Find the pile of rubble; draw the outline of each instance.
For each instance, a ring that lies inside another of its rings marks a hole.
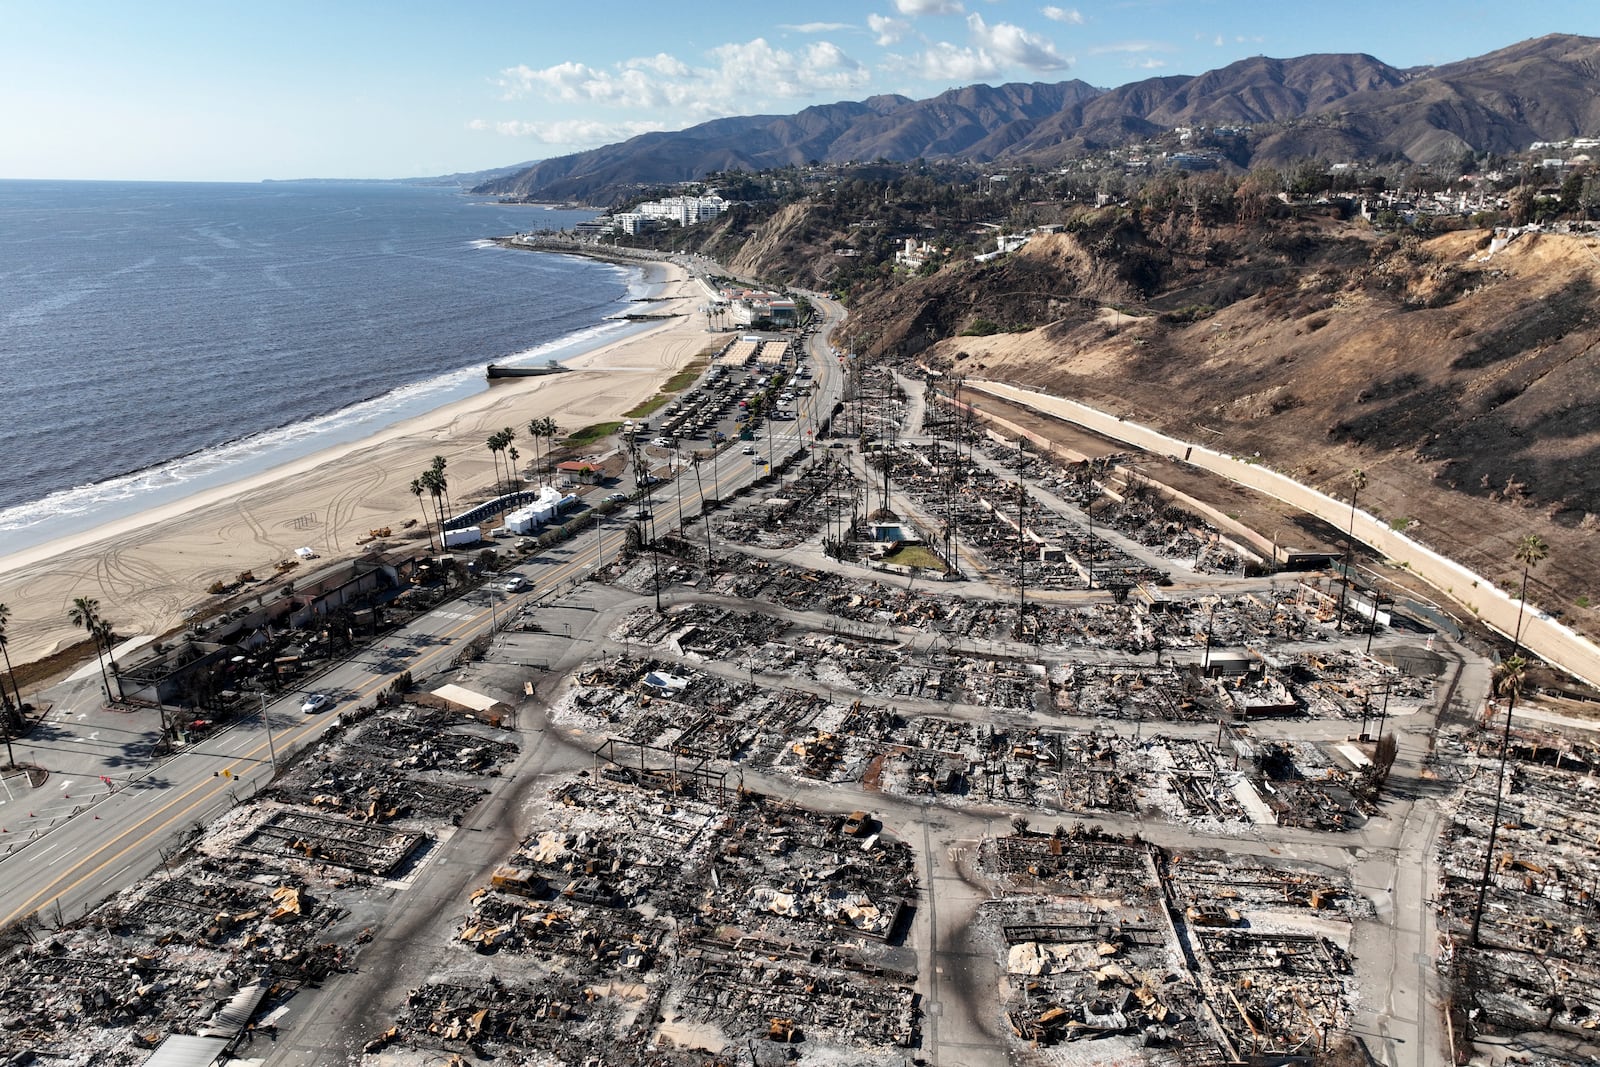
[[[1152,719],[1206,724],[1199,736],[1132,736],[1099,728],[1071,728],[1038,723],[1032,706],[1002,716],[991,703],[950,703],[944,686],[890,704],[787,687],[780,689],[706,673],[686,663],[652,659],[607,659],[580,671],[551,709],[552,720],[618,742],[657,749],[685,759],[780,773],[797,779],[856,784],[901,797],[937,795],[955,805],[1001,801],[1036,810],[1128,814],[1171,819],[1212,833],[1239,835],[1258,825],[1287,825],[1336,832],[1360,826],[1369,809],[1359,795],[1369,761],[1351,746],[1285,741],[1261,743],[1233,730],[1213,730],[1209,716],[1188,715],[1180,693],[1148,703]],[[837,637],[818,641],[826,655],[801,660],[816,650],[803,643],[773,648],[787,652],[783,666],[801,674],[810,669],[833,683],[861,680],[838,665],[846,661],[865,671]],[[1147,674],[1151,686],[1164,674],[1194,680],[1166,669],[1126,668],[1084,673],[1073,703],[1081,708],[1092,684],[1125,685],[1120,679]],[[869,645],[880,683],[899,684],[911,673],[888,652]],[[969,669],[963,675],[963,693],[987,677]],[[672,626],[660,629],[657,645],[671,644]],[[776,665],[759,657],[749,660],[765,673]]]
[[[980,909],[980,926],[996,948],[1003,974],[1001,1010],[1018,1044],[1039,1049],[1093,1038],[1095,1063],[1125,1056],[1156,1064],[1205,1064],[1257,1056],[1312,1055],[1326,1051],[1348,1025],[1352,994],[1346,950],[1319,931],[1349,924],[1349,885],[1328,872],[1245,861],[1245,877],[1235,885],[1225,880],[1231,858],[1173,856],[1152,846],[1077,826],[1048,834],[1023,832],[989,842],[981,856],[982,870],[1007,888],[1003,896]]]
[[[641,1049],[674,1063],[673,1052],[695,1052],[685,1063],[755,1043],[774,1048],[804,1039],[812,1048],[866,1049],[914,1045],[920,1026],[914,976],[885,965],[885,955],[904,935],[903,913],[918,891],[910,848],[886,835],[866,816],[827,816],[740,790],[721,804],[682,785],[666,792],[618,783],[633,771],[619,766],[598,781],[568,780],[551,791],[535,829],[474,896],[458,930],[457,945],[475,959],[445,969],[473,979],[445,976],[410,993],[395,1026],[369,1043],[368,1052],[405,1048],[476,1056],[559,1054],[568,1062],[636,1062]]]
[[[297,989],[348,969],[367,933],[350,917],[378,915],[368,887],[377,879],[401,877],[416,854],[484,795],[482,781],[516,750],[488,727],[421,707],[399,707],[392,718],[372,718],[337,731],[284,776],[281,788],[239,806],[167,854],[160,872],[53,932],[26,926],[14,930],[0,985],[0,1046],[29,1049],[36,1063],[141,1064],[171,1035],[203,1037],[232,1048],[263,1031]]]
[[[1576,745],[1538,730],[1515,731],[1498,812],[1498,826],[1484,884],[1489,827],[1495,820],[1495,789],[1500,731],[1491,724],[1479,738],[1477,768],[1439,844],[1441,926],[1445,932],[1440,962],[1479,1030],[1567,1032],[1592,1041],[1600,1022],[1600,924],[1595,915],[1600,893],[1600,784],[1594,776],[1600,754],[1592,745]],[[1472,938],[1474,915],[1479,915],[1476,945]]]

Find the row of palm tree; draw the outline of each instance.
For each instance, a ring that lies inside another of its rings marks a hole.
[[[93,644],[105,691],[109,699],[113,695],[105,661],[110,655],[115,634],[112,625],[99,614],[99,601],[89,597],[76,597],[67,613],[70,623],[85,630]]]
[[[409,486],[410,491],[417,497],[423,512],[425,529],[429,532],[430,551],[437,547],[426,507],[422,505],[422,496],[430,495],[434,505],[434,517],[440,531],[438,544],[443,545],[444,523],[447,519],[450,509],[448,490],[448,479],[445,473],[447,461],[443,455],[435,455],[429,468],[412,481]]]
[[[507,453],[507,475],[505,481],[507,492],[516,492],[518,484],[517,461],[519,454],[513,443],[516,435],[513,428],[507,427],[491,435],[486,442],[486,446],[491,452],[495,465],[496,493],[501,496],[500,453]]]
[[[451,510],[448,492],[447,461],[443,455],[436,455],[428,469],[409,483],[409,490],[418,500],[429,536],[430,550],[442,543],[444,524]],[[518,462],[521,454],[515,446],[516,432],[512,427],[506,427],[488,437],[485,443],[492,456],[495,468],[496,496],[520,490],[521,471]],[[553,417],[531,419],[527,429],[535,444],[535,471],[537,475],[538,443],[541,439],[551,443],[561,432]],[[423,502],[423,496],[432,497],[434,515],[430,518],[427,506]],[[547,462],[553,452],[553,445],[547,444],[546,455]],[[433,530],[436,524],[440,532],[439,539],[435,541]],[[505,474],[503,480],[501,472],[502,454],[504,454]]]
[[[548,416],[530,420],[528,427],[528,433],[535,443],[535,473],[537,473],[539,460],[538,453],[538,442],[542,439],[546,441],[545,459],[547,477],[549,473],[549,462],[553,453],[553,441],[561,432],[557,424],[553,418]]]

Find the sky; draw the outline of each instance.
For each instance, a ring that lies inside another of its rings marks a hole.
[[[808,106],[893,92],[919,99],[971,83],[1083,81],[1107,88],[1158,75],[1197,74],[1249,57],[1361,51],[1400,68],[1451,62],[1552,32],[1600,36],[1600,5],[1593,0],[1348,2],[1312,5],[1300,0],[1129,0],[1048,4],[1015,0],[814,0],[784,4],[703,0],[675,4],[590,0],[584,3],[519,0],[473,5],[407,0],[254,0],[0,0],[0,178],[233,181],[298,178],[396,178],[476,171],[569,154],[653,130],[674,130],[728,115],[791,114]]]

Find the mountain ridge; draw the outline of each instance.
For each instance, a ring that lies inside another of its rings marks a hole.
[[[472,192],[511,198],[612,203],[642,189],[703,178],[707,173],[877,159],[901,162],[917,159],[1051,166],[1101,150],[1133,144],[1182,125],[1250,127],[1246,143],[1229,160],[1240,168],[1286,163],[1305,156],[1345,159],[1396,157],[1423,164],[1463,152],[1512,154],[1537,141],[1600,133],[1600,38],[1548,33],[1480,56],[1431,67],[1396,68],[1366,53],[1330,53],[1288,58],[1250,57],[1198,75],[1164,75],[1105,90],[1078,80],[962,86],[921,101],[893,94],[810,107],[794,114],[723,117],[676,132],[650,132],[611,145],[543,161],[475,187]]]

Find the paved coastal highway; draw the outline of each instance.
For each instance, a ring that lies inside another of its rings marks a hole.
[[[265,720],[256,714],[164,761],[134,765],[114,758],[107,763],[109,786],[95,772],[63,778],[61,766],[82,766],[87,753],[104,743],[97,677],[80,683],[78,698],[61,700],[45,731],[28,745],[28,758],[56,774],[33,795],[10,795],[0,802],[0,824],[7,834],[34,835],[0,861],[0,925],[37,913],[46,922],[75,918],[86,908],[160,868],[164,849],[176,848],[186,832],[209,823],[271,782],[273,752],[280,760],[317,739],[341,710],[369,701],[405,670],[422,684],[448,667],[457,645],[489,630],[492,618],[555,595],[583,580],[600,559],[614,559],[624,542],[628,511],[605,523],[598,536],[583,534],[512,569],[534,581],[533,590],[487,602],[481,591],[450,601],[328,672],[314,683],[315,690],[337,698],[316,715],[301,712],[304,693],[292,693],[265,708]],[[828,347],[828,335],[843,311],[830,301],[814,298],[825,323],[809,341],[816,375],[812,412],[826,414],[841,394],[843,377]],[[731,448],[714,472],[702,466],[701,479],[708,494],[726,498],[766,472]],[[696,480],[686,474],[656,489],[652,502],[659,522],[677,516],[680,503],[685,517],[699,514]],[[769,444],[774,458],[804,444],[805,419],[787,424]],[[47,802],[61,809],[60,817],[40,822],[41,810]],[[154,716],[154,712],[121,713],[124,719]],[[75,800],[72,781],[83,783]]]

